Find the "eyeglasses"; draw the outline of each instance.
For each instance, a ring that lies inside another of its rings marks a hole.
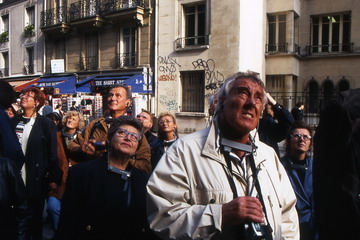
[[[296,140],[300,140],[301,138],[305,141],[307,141],[311,140],[312,137],[308,135],[302,134],[294,134],[290,135],[292,139]]]
[[[168,124],[173,122],[170,120],[165,120],[163,121],[159,121],[159,125],[164,125],[165,123]]]
[[[34,96],[31,96],[31,95],[27,93],[28,94],[20,94],[19,97],[21,98],[25,97],[23,98],[34,98]]]
[[[133,132],[129,132],[128,130],[121,128],[120,128],[116,131],[118,135],[122,138],[128,137],[132,142],[138,142],[141,138],[141,136],[140,135]]]

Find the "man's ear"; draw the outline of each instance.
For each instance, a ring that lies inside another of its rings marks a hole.
[[[131,104],[131,100],[128,99],[126,102],[126,107],[129,107]]]

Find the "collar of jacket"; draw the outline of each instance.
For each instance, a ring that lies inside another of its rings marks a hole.
[[[226,162],[223,155],[221,154],[220,149],[220,139],[217,125],[215,121],[212,121],[211,125],[210,125],[208,134],[202,152],[202,154],[226,166]],[[265,160],[266,160],[266,158],[264,154],[261,150],[258,149],[254,154],[255,165],[257,166]],[[257,142],[255,142],[255,145],[257,145]]]

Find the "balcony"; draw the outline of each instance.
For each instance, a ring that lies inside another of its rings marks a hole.
[[[9,68],[7,67],[3,68],[0,68],[0,77],[8,77],[9,75]]]
[[[206,49],[209,44],[209,36],[207,35],[203,35],[205,36],[196,36],[190,37],[178,38],[175,42],[175,48],[176,50],[185,49],[203,48],[205,45]]]
[[[342,44],[338,44],[318,45],[314,45],[306,46],[306,52],[307,56],[319,56],[337,55],[341,55],[353,53],[354,45],[354,43],[344,43]]]
[[[75,2],[70,5],[68,13],[68,18],[72,26],[79,27],[86,29],[86,28],[90,29],[94,27],[100,27],[104,21],[104,19],[99,15],[101,14],[100,7],[100,2],[97,0],[85,0],[83,1]]]
[[[26,75],[34,74],[34,66],[33,64],[31,65],[24,65],[23,71],[25,75]]]
[[[123,53],[119,55],[115,56],[111,63],[111,65],[113,69],[117,69],[127,67],[136,67],[137,65],[137,53],[135,52],[131,53]]]
[[[101,14],[114,23],[125,22],[131,22],[135,20],[138,25],[142,25],[145,5],[144,0],[102,0],[100,8]]]
[[[86,71],[91,70],[98,70],[99,65],[98,64],[98,56],[93,56],[91,57],[82,57],[80,58],[79,69],[80,70]]]
[[[67,8],[65,7],[57,7],[59,8],[55,8],[47,10],[41,12],[41,25],[40,27],[44,33],[64,33],[68,32],[69,28],[69,26],[67,22]]]
[[[275,44],[266,44],[266,53],[287,53],[288,51],[288,44],[286,43],[277,43]]]

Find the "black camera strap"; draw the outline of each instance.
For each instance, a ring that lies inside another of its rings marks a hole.
[[[251,169],[252,169],[253,183],[254,184],[258,194],[258,197],[263,207],[263,212],[264,210],[266,220],[271,232],[273,232],[272,228],[271,228],[267,213],[265,204],[263,198],[260,185],[258,179],[258,170],[256,167],[254,158],[253,154],[250,154],[248,155]],[[271,234],[271,238],[272,240],[272,236]]]

